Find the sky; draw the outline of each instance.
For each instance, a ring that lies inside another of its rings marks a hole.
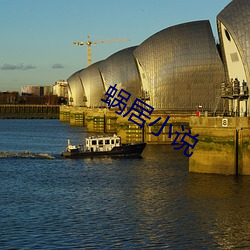
[[[57,80],[67,80],[74,72],[87,67],[87,46],[76,46],[71,43],[75,41],[86,41],[89,34],[92,41],[107,40],[114,40],[124,38],[130,39],[125,42],[108,42],[92,46],[92,63],[105,59],[118,51],[128,47],[139,45],[149,37],[162,30],[172,26],[187,22],[202,20],[209,20],[216,40],[217,36],[216,17],[232,0],[106,0],[0,0],[0,91],[21,91],[21,87],[25,85],[35,86],[39,85],[52,86]]]

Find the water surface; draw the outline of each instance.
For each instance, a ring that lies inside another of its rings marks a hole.
[[[72,127],[57,120],[0,120],[0,152],[29,152],[33,154],[47,154],[55,157],[54,159],[37,157],[0,157],[0,249],[7,249],[232,249],[236,248],[250,249],[250,178],[246,176],[237,178],[232,176],[207,175],[188,173],[188,158],[179,150],[175,150],[170,146],[148,145],[144,151],[142,159],[115,159],[107,158],[71,160],[61,158],[60,154],[65,148],[69,137],[73,143],[80,143],[86,135],[85,129],[80,127]]]

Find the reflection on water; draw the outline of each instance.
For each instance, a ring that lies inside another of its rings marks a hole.
[[[201,211],[198,215],[200,216],[202,221],[207,220],[207,223],[212,224],[211,232],[214,236],[214,241],[221,247],[226,246],[232,248],[236,247],[243,248],[243,247],[250,248],[250,207],[249,209],[250,202],[249,197],[250,185],[250,181],[249,177],[236,177],[228,176],[208,175],[190,174],[187,192],[188,198],[194,200],[192,209],[196,208]],[[194,182],[198,183],[197,184],[195,189]]]
[[[0,159],[0,195],[1,199],[0,208],[1,212],[0,219],[0,249],[145,249],[217,249],[250,248],[250,200],[249,196],[250,186],[250,178],[246,176],[237,178],[232,176],[207,175],[188,173],[188,158],[179,150],[175,150],[170,146],[147,145],[142,159],[118,159],[104,158],[74,160],[57,157],[53,159],[4,157]],[[84,137],[84,130],[79,128],[73,128],[55,121],[33,121],[30,126],[34,126],[33,132],[25,130],[29,121],[0,121],[1,129],[9,133],[0,132],[0,152],[6,152],[6,144],[9,140],[10,153],[25,149],[31,152],[44,152],[49,155],[59,155],[64,148],[68,137],[77,140]],[[8,128],[18,128],[25,131],[19,134],[15,131]],[[29,134],[29,139],[25,139],[25,133]],[[22,146],[19,140],[19,135],[22,140]]]

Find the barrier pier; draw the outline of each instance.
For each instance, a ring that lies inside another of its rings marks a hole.
[[[186,133],[191,127],[191,135],[199,134],[197,143],[192,151],[193,153],[189,160],[189,172],[231,175],[250,175],[250,117],[198,117],[193,114],[168,114],[162,113],[150,115],[150,121],[145,124],[144,129],[142,129],[133,122],[128,121],[128,116],[124,117],[115,113],[115,111],[107,109],[61,106],[60,109],[60,120],[69,123],[74,126],[86,126],[88,133],[115,133],[121,136],[123,142],[133,142],[144,141],[150,144],[171,144],[176,136],[175,131],[181,134],[176,142],[180,141],[184,133],[181,128],[182,124]],[[159,136],[154,136],[152,132],[157,133],[168,115],[171,117]],[[149,122],[155,121],[159,117],[163,118],[153,126],[149,126]],[[170,138],[169,137],[169,123],[173,125]]]
[[[222,174],[235,175],[250,175],[250,117],[190,117],[190,121],[189,124],[193,134],[199,134],[198,142],[193,150],[193,154],[189,159],[189,172]]]
[[[181,129],[181,124],[188,128],[188,115],[177,115],[171,114],[168,122],[159,136],[152,135],[151,132],[157,133],[160,129],[168,114],[154,114],[150,115],[150,121],[147,121],[143,129],[134,123],[128,120],[129,116],[124,117],[121,115],[116,114],[114,110],[97,108],[72,107],[68,106],[60,106],[60,121],[68,122],[73,126],[86,126],[88,133],[115,133],[122,137],[123,143],[145,141],[151,144],[171,144],[175,137],[175,131],[183,133]],[[149,123],[157,119],[159,117],[163,118],[153,126],[149,126]],[[169,139],[169,124],[172,123],[172,133]],[[142,122],[138,120],[138,124]],[[179,140],[182,139],[180,135]]]

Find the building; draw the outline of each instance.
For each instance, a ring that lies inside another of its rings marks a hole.
[[[239,112],[241,116],[247,115],[250,116],[250,106],[249,97],[246,95],[244,99],[244,92],[247,87],[244,83],[250,83],[250,7],[249,0],[234,0],[228,5],[218,14],[217,19],[218,31],[221,45],[222,49],[222,54],[226,72],[226,84],[228,85],[232,84],[237,78],[240,84],[239,95],[236,94],[231,100],[231,108],[233,112],[237,113],[238,100],[238,96],[241,100],[239,106]]]
[[[224,68],[218,51],[214,39],[209,21],[205,20],[181,24],[163,30],[153,35],[136,48],[134,54],[140,74],[143,88],[143,90],[149,93],[149,104],[157,110],[172,112],[189,112],[196,109],[196,107],[201,106],[206,110],[212,111],[215,103],[216,96],[221,84],[224,80]]]
[[[68,78],[68,84],[71,106],[103,107],[104,102],[100,101],[110,86],[116,86],[118,90],[123,89],[131,94],[131,98],[127,102],[128,108],[137,97],[143,100],[157,111],[165,113],[187,113],[194,112],[199,106],[205,111],[211,112],[215,111],[221,96],[221,86],[236,78],[240,81],[240,88],[242,92],[250,79],[250,6],[247,0],[234,0],[217,15],[218,30],[220,43],[216,45],[209,20],[203,20],[185,23],[169,27],[154,34],[139,45],[119,51],[102,61],[78,71]],[[240,110],[240,115],[245,115],[250,110],[248,96],[243,99],[240,91],[239,95],[240,102],[238,106]],[[237,111],[237,100],[232,100],[228,108]],[[222,110],[222,105],[218,107]]]
[[[38,96],[51,95],[53,94],[53,90],[52,86],[23,86],[22,85],[21,90],[22,95],[33,95]]]
[[[63,80],[60,80],[56,82],[55,83],[52,88],[53,88],[53,95],[55,95],[59,97],[68,98],[68,84],[67,82]]]
[[[79,76],[80,72],[84,69],[81,69],[70,76],[67,81],[68,83],[68,103],[69,105],[78,106],[85,106],[85,100],[86,98],[85,93]]]
[[[60,103],[60,99],[57,95],[53,95],[53,87],[51,86],[22,86],[21,91],[21,95],[19,102],[23,104],[45,105],[57,105]]]
[[[0,104],[17,104],[19,101],[19,93],[17,92],[0,92]]]
[[[142,87],[139,72],[137,68],[136,62],[134,58],[134,52],[137,46],[133,46],[122,50],[115,53],[99,64],[99,69],[104,88],[104,92],[105,94],[111,84],[113,87],[115,84],[118,91],[122,89],[126,91],[131,94],[131,95],[127,102],[126,102],[128,106],[131,106],[134,101],[137,97],[141,96]],[[128,97],[125,93],[123,97]],[[106,105],[103,101],[101,105]],[[107,97],[103,97],[104,101]]]
[[[84,92],[83,99],[84,105],[82,106],[93,107],[100,107],[104,106],[101,100],[103,98],[105,91],[104,92],[105,89],[101,75],[99,71],[99,65],[100,65],[102,61],[101,61],[91,65],[87,68],[83,70],[79,73],[79,77],[80,85],[83,89],[83,94]]]
[[[155,34],[138,46],[129,48],[119,51],[107,58],[73,74],[68,80],[69,86],[72,96],[72,104],[76,106],[99,107],[106,106],[100,99],[105,99],[104,95],[110,86],[116,85],[118,90],[123,89],[132,95],[127,103],[128,107],[132,105],[135,99],[139,98],[145,101],[156,110],[167,112],[190,112],[195,110],[199,105],[210,112],[213,108],[215,103],[217,93],[224,79],[224,70],[222,62],[214,40],[211,28],[209,21],[197,21],[178,25],[165,29]]]

